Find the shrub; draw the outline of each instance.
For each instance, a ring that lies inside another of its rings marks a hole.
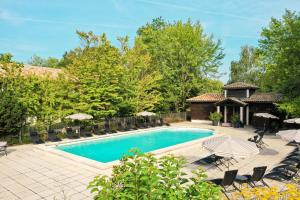
[[[98,176],[90,183],[88,187],[95,196],[93,197],[99,200],[103,199],[107,200],[114,199],[146,199],[150,200],[169,199],[220,199],[220,188],[211,183],[204,180],[207,177],[205,173],[200,169],[194,172],[194,178],[185,178],[185,174],[181,170],[185,161],[183,158],[178,158],[170,155],[159,158],[155,158],[151,153],[144,154],[136,150],[131,150],[129,155],[122,157],[120,165],[114,166],[111,177],[105,176]]]
[[[231,118],[231,122],[234,124],[239,122],[240,120],[239,115],[234,113],[235,114],[232,114]]]
[[[209,119],[212,121],[218,121],[219,122],[222,118],[223,117],[221,113],[215,112],[211,113],[210,112]]]

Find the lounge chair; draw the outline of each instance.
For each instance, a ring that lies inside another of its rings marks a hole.
[[[71,139],[78,138],[79,138],[79,133],[77,133],[77,131],[71,127],[66,127],[66,132],[67,138]]]
[[[48,131],[48,140],[53,142],[58,141],[60,141],[60,137],[59,139],[57,135],[58,134],[55,130],[51,129],[49,130]]]
[[[278,173],[279,178],[280,178],[287,181],[293,181],[294,179],[294,178],[298,177],[299,179],[300,167],[300,162],[296,165],[282,165],[277,167],[273,169],[273,171],[277,171]]]
[[[258,134],[253,137],[254,138],[249,138],[248,141],[253,142],[255,143],[257,147],[261,149],[266,148],[267,144],[263,142],[264,133],[258,133]]]
[[[232,192],[237,190],[240,191],[235,185],[234,182],[236,178],[238,171],[239,170],[229,170],[231,171],[226,171],[224,174],[224,178],[222,179],[214,179],[209,181],[217,185],[222,187],[223,189],[222,191],[227,198],[229,199],[226,193],[228,192]],[[230,190],[227,189],[230,187],[232,187],[232,189]]]
[[[0,141],[0,152],[4,152],[7,157],[7,142],[3,141]]]
[[[40,137],[39,133],[36,131],[30,131],[29,133],[31,141],[33,142],[31,143],[38,144],[39,144],[43,142]]]
[[[263,166],[261,167],[255,167],[253,170],[253,174],[251,175],[245,175],[239,176],[236,180],[237,182],[242,183],[247,183],[252,187],[262,186],[266,186],[269,187],[265,181],[263,180],[267,167],[268,166]],[[258,182],[260,182],[263,184],[261,185],[257,185]]]
[[[80,127],[80,135],[83,137],[91,137],[92,135],[92,127],[91,126],[88,126],[84,127]]]
[[[92,127],[92,133],[96,135],[99,135],[104,134],[104,131],[99,129],[99,125],[95,125],[93,126]]]
[[[126,129],[128,131],[133,129],[133,125],[131,121],[131,119],[127,119],[126,121],[125,119]]]

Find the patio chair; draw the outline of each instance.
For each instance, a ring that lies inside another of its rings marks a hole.
[[[130,120],[131,126],[132,131],[133,130],[137,130],[138,129],[137,125],[137,121],[136,118],[131,118]]]
[[[234,183],[235,180],[238,172],[238,170],[229,170],[231,171],[226,171],[224,174],[224,178],[222,179],[218,179],[208,180],[211,182],[217,185],[222,187],[223,189],[222,191],[227,198],[229,199],[226,193],[228,192],[232,192],[237,190],[240,191],[239,189]],[[227,189],[230,187],[232,187],[232,189],[230,190]]]
[[[293,178],[299,177],[300,168],[300,164],[299,162],[296,166],[290,165],[281,165],[274,168],[273,168],[271,173],[266,176],[266,177],[277,180],[282,181],[292,181],[295,179]]]
[[[7,157],[7,142],[5,141],[0,141],[0,152],[4,152]]]
[[[71,127],[66,127],[66,134],[67,138],[71,139],[78,138],[79,138],[79,133],[75,132],[77,131]]]
[[[259,149],[261,149],[266,148],[267,144],[263,142],[264,133],[258,133],[258,134],[253,137],[254,138],[249,138],[248,141],[253,142],[254,142]]]
[[[57,135],[58,134],[55,130],[52,129],[48,130],[47,134],[48,132],[48,140],[53,142],[60,141],[60,137],[59,139]]]
[[[263,180],[267,167],[268,166],[263,166],[261,167],[255,167],[253,170],[253,174],[251,175],[243,175],[238,177],[236,181],[242,183],[247,183],[252,187],[265,186],[269,187],[267,183]],[[261,185],[257,185],[258,182],[260,182],[263,184]]]
[[[99,125],[93,125],[92,128],[92,133],[96,135],[99,135],[104,134],[104,131],[99,129]]]
[[[80,127],[80,136],[85,137],[91,137],[92,135],[92,127],[91,126],[88,126],[84,127]]]

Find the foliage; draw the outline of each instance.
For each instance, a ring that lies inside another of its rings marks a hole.
[[[92,32],[76,32],[81,41],[81,45],[65,53],[61,59],[51,58],[44,58],[34,55],[29,62],[30,64],[45,67],[61,68],[64,72],[59,77],[41,76],[30,74],[20,74],[24,66],[12,61],[12,54],[0,54],[1,73],[0,82],[2,87],[10,88],[15,93],[7,93],[1,96],[3,102],[8,101],[15,102],[6,106],[20,106],[19,110],[26,119],[27,125],[38,122],[44,123],[47,128],[67,115],[72,113],[81,112],[92,114],[95,120],[106,118],[132,116],[138,112],[146,110],[158,113],[166,113],[174,111],[185,111],[187,106],[186,99],[199,93],[206,92],[220,91],[222,86],[221,82],[217,80],[218,74],[217,70],[224,55],[220,46],[220,42],[205,34],[199,22],[193,23],[191,21],[168,23],[160,18],[154,20],[139,29],[132,47],[128,44],[129,37],[118,37],[121,46],[113,46],[105,34],[97,35]],[[22,119],[15,116],[7,116],[11,122]],[[2,106],[3,110],[7,110],[8,108]]]
[[[279,188],[275,187],[268,188],[266,187],[260,187],[250,188],[246,186],[244,186],[241,190],[241,192],[238,192],[234,194],[234,199],[252,199],[263,200],[267,199],[286,200],[293,200],[300,199],[300,189],[299,185],[293,184],[286,184],[285,186],[286,190],[280,190]]]
[[[279,19],[272,18],[268,27],[264,28],[261,34],[262,37],[259,42],[259,52],[261,56],[261,62],[264,67],[265,65],[265,73],[263,79],[263,89],[268,90],[275,91],[283,94],[286,99],[280,106],[280,108],[288,113],[288,115],[296,116],[300,116],[299,109],[300,83],[300,56],[299,58],[300,50],[300,14],[286,10],[285,14]]]
[[[73,93],[75,101],[73,107],[75,111],[88,113],[97,118],[117,116],[122,103],[124,103],[122,94],[126,93],[126,89],[123,81],[124,75],[124,68],[121,66],[120,53],[118,49],[110,44],[105,35],[97,36],[90,32],[86,33],[82,32],[77,32],[84,46],[77,49],[70,63],[67,67],[67,72],[71,78],[73,87]]]
[[[286,100],[285,102],[278,104],[279,109],[283,111],[286,111],[284,112],[288,115],[286,116],[287,118],[292,117],[299,117],[300,115],[300,96],[290,100]]]
[[[262,57],[262,64],[265,66],[266,70],[264,77],[264,82],[266,89],[277,91],[283,94],[289,98],[294,98],[300,96],[300,78],[300,56],[299,58],[300,50],[300,15],[293,12],[287,10],[281,19],[272,18],[270,23],[268,27],[264,28],[261,34],[262,37],[259,42],[259,51]]]
[[[219,122],[222,118],[223,117],[221,113],[215,112],[211,113],[210,112],[209,119],[212,121],[218,121]]]
[[[258,50],[253,47],[249,46],[245,46],[241,47],[240,59],[237,61],[231,61],[229,82],[231,83],[236,82],[244,82],[254,84],[259,86],[260,84],[264,68],[260,66],[259,59],[259,55],[257,51]]]
[[[207,36],[204,32],[202,27],[199,22],[193,23],[190,20],[186,22],[179,21],[172,23],[168,23],[160,18],[157,18],[139,29],[137,38],[141,40],[147,51],[151,56],[151,66],[153,69],[157,69],[163,78],[161,84],[161,91],[163,96],[162,109],[165,110],[171,110],[182,111],[186,109],[186,99],[199,93],[199,89],[204,85],[205,87],[207,78],[214,77],[217,75],[218,66],[219,66],[224,55],[220,46],[220,41],[215,42],[212,36]]]
[[[173,156],[165,156],[160,158],[156,158],[151,154],[144,154],[136,150],[131,150],[129,155],[122,158],[120,165],[114,166],[112,175],[111,177],[103,176],[98,176],[89,184],[89,188],[95,196],[94,199],[154,199],[152,200],[165,199],[220,199],[220,188],[204,180],[206,176],[202,170],[195,171],[195,177],[188,179],[184,177],[186,175],[181,170],[185,161],[181,158],[177,158]]]
[[[43,67],[50,67],[55,68],[59,66],[60,62],[60,60],[56,58],[52,57],[44,58],[41,57],[36,55],[33,55],[30,59],[28,63],[31,65]]]
[[[234,124],[239,122],[240,120],[239,115],[235,113],[233,114],[232,114],[231,118],[231,122]]]
[[[26,107],[24,107],[20,101],[20,93],[22,85],[22,79],[20,74],[20,70],[22,67],[22,65],[18,63],[12,61],[12,54],[0,54],[0,69],[2,70],[0,74],[0,135],[18,134],[23,126],[26,119]]]

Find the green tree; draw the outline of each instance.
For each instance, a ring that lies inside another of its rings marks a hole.
[[[60,60],[56,58],[53,57],[43,58],[39,56],[35,55],[33,55],[30,59],[28,63],[31,65],[45,67],[49,67],[56,68],[60,66]]]
[[[99,36],[95,35],[91,32],[86,33],[84,32],[77,32],[77,33],[81,40],[82,46],[73,50],[71,54],[68,56],[69,62],[67,69],[67,73],[71,80],[73,85],[73,98],[78,100],[74,104],[74,110],[88,113],[93,115],[95,118],[110,117],[118,115],[120,106],[123,102],[122,92],[124,91],[124,86],[123,82],[124,74],[124,68],[120,65],[121,61],[121,56],[118,48],[111,45],[104,34]]]
[[[160,104],[162,100],[162,96],[160,90],[160,85],[162,80],[162,76],[158,71],[151,67],[150,63],[151,59],[151,55],[147,52],[140,39],[136,39],[133,49],[128,47],[128,38],[121,39],[122,62],[122,66],[124,66],[125,79],[125,83],[127,90],[126,92],[128,101],[131,101],[133,108],[135,112],[140,112],[144,110],[159,112]]]
[[[289,115],[296,116],[300,116],[299,109],[295,109],[300,106],[299,98],[300,96],[300,56],[300,14],[287,10],[281,19],[272,18],[269,26],[263,29],[261,35],[262,38],[259,41],[259,51],[262,57],[262,65],[265,66],[265,71],[263,85],[265,89],[282,93],[285,97],[285,102],[279,107],[286,111]]]
[[[231,62],[230,71],[229,83],[238,82],[244,82],[254,84],[260,86],[261,78],[262,75],[264,70],[260,65],[259,59],[259,55],[257,51],[254,47],[248,46],[242,46],[241,49],[240,57],[238,61],[233,61]]]
[[[183,158],[179,158],[172,156],[165,156],[158,159],[151,154],[144,154],[132,149],[131,155],[122,158],[120,165],[114,166],[111,177],[101,176],[96,177],[89,185],[91,192],[95,195],[94,198],[100,200],[109,199],[132,199],[136,200],[141,199],[157,200],[164,199],[179,199],[177,200],[193,199],[204,200],[209,199],[216,200],[221,198],[220,188],[211,183],[204,180],[207,177],[204,172],[200,169],[194,172],[194,178],[185,178],[186,174],[182,172],[182,168],[185,161]]]
[[[259,50],[262,57],[262,64],[265,66],[266,70],[264,77],[264,83],[266,88],[270,90],[277,91],[281,93],[290,98],[294,98],[300,96],[300,78],[300,56],[300,14],[286,10],[285,14],[282,17],[282,19],[278,19],[272,18],[269,26],[263,29],[261,35],[262,38],[259,41]]]
[[[18,134],[23,126],[26,119],[26,115],[27,111],[20,101],[20,94],[23,83],[21,75],[21,70],[24,65],[12,61],[12,54],[1,54],[0,57],[0,135],[4,136],[11,134]]]
[[[199,90],[208,78],[215,77],[218,71],[218,68],[224,55],[220,46],[220,41],[214,41],[213,37],[205,34],[199,22],[193,23],[190,20],[186,22],[179,21],[172,23],[168,23],[159,18],[138,29],[138,39],[141,39],[147,50],[151,56],[151,67],[158,70],[162,77],[161,88],[161,92],[163,95],[163,109],[168,110],[183,111],[187,108],[186,99],[192,95],[192,91]]]

